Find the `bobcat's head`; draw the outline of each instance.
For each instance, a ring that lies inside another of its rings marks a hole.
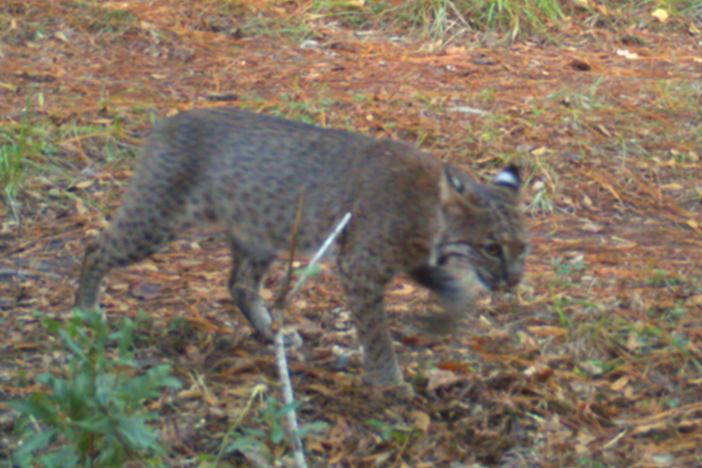
[[[415,272],[413,276],[421,283],[433,289],[447,300],[464,292],[459,272],[471,268],[486,287],[492,290],[504,290],[516,286],[522,278],[528,247],[528,235],[524,227],[521,198],[521,180],[519,168],[512,164],[494,176],[492,183],[485,185],[477,183],[463,171],[447,165],[441,183],[441,232],[436,240],[434,253],[429,265]]]

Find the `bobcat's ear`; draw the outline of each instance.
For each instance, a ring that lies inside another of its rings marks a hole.
[[[520,189],[522,183],[520,174],[520,170],[518,166],[514,164],[511,164],[497,174],[494,179],[494,183],[497,185],[501,185],[516,191]]]
[[[471,185],[467,185],[465,181],[456,174],[457,170],[446,163],[440,182],[440,196],[442,203],[446,209],[462,212],[467,208],[476,209],[481,203],[479,194],[474,189]]]

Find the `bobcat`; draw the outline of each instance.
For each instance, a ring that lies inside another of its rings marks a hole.
[[[289,248],[295,217],[299,210],[297,246],[306,251],[317,247],[346,212],[352,212],[352,219],[338,239],[337,266],[363,349],[366,382],[374,386],[405,386],[397,361],[383,306],[385,285],[396,276],[404,273],[436,293],[443,304],[446,317],[458,315],[467,307],[466,279],[473,269],[482,283],[493,291],[514,287],[522,278],[528,239],[523,225],[519,168],[513,165],[499,172],[491,184],[479,184],[458,168],[445,164],[409,144],[391,140],[381,140],[341,130],[323,128],[228,107],[186,111],[158,123],[147,143],[137,170],[111,225],[86,247],[75,305],[83,310],[98,310],[101,281],[112,268],[128,266],[149,256],[194,225],[206,223],[222,227],[232,251],[233,263],[228,285],[233,299],[259,336],[272,340],[272,318],[257,290],[277,252]],[[304,189],[302,209],[297,208]]]

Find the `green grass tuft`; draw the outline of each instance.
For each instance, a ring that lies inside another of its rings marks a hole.
[[[510,0],[410,0],[394,8],[385,11],[384,16],[395,16],[398,20],[423,36],[435,39],[451,40],[469,30],[475,30],[484,32],[495,31],[514,41],[518,36],[535,34],[548,36],[550,31],[567,17],[558,0],[532,0],[528,1]]]

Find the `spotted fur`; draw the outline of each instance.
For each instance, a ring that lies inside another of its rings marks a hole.
[[[271,316],[257,292],[263,278],[278,252],[289,248],[298,202],[305,191],[296,245],[307,251],[315,248],[347,211],[354,215],[338,242],[337,265],[364,351],[366,381],[375,386],[403,385],[383,305],[386,284],[403,272],[437,293],[450,313],[465,307],[467,295],[464,278],[472,267],[486,287],[499,291],[516,285],[521,280],[528,243],[520,208],[520,175],[516,165],[504,169],[491,184],[479,184],[458,168],[445,164],[404,142],[374,139],[346,131],[325,129],[279,118],[254,114],[233,107],[187,111],[159,123],[148,141],[131,184],[111,225],[87,246],[76,297],[77,308],[98,310],[101,280],[114,268],[131,265],[149,256],[194,225],[210,224],[224,231],[234,257],[228,286],[235,302],[257,333],[271,340]]]

